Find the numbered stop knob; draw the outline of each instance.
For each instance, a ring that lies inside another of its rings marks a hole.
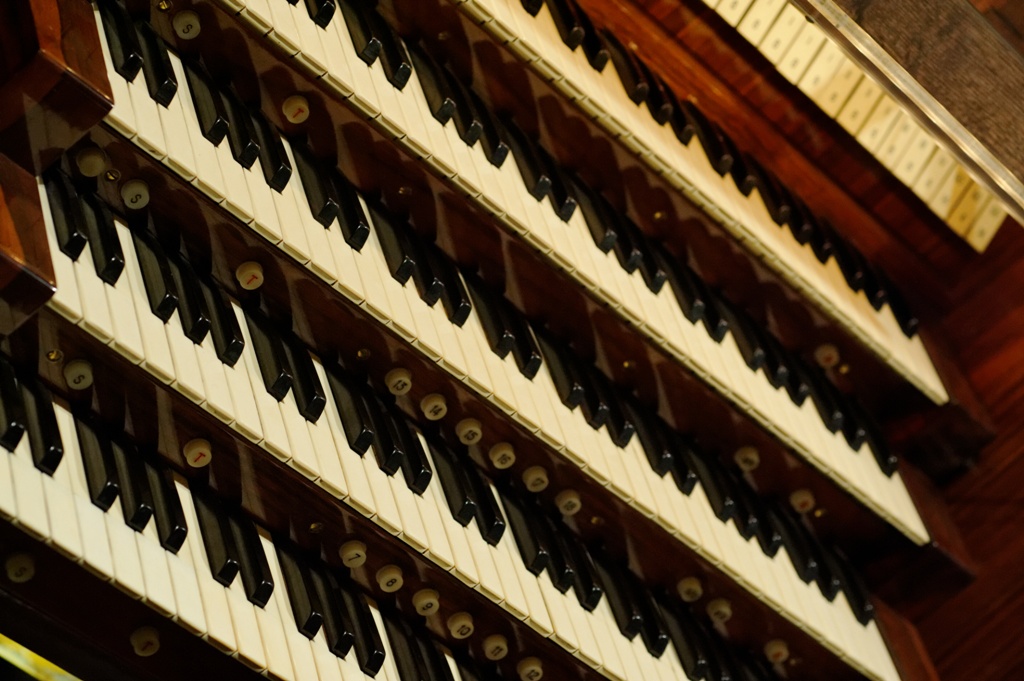
[[[135,654],[141,657],[148,657],[153,655],[159,651],[160,645],[160,639],[159,632],[153,627],[149,626],[145,626],[137,629],[130,635],[129,640]]]
[[[698,601],[703,595],[703,587],[701,581],[696,577],[691,576],[681,579],[677,584],[677,591],[681,599],[685,602],[692,603]]]
[[[436,393],[432,393],[427,395],[421,400],[420,405],[421,410],[427,420],[434,421],[442,419],[447,413],[447,405],[444,396]]]
[[[144,181],[140,179],[133,179],[124,183],[121,188],[120,193],[125,206],[129,209],[138,210],[145,208],[148,204],[150,200],[150,192],[148,184]]]
[[[68,388],[72,390],[87,390],[93,383],[94,379],[93,368],[90,362],[82,359],[77,359],[67,363],[63,369],[63,374]]]
[[[516,458],[513,446],[507,442],[499,442],[491,447],[488,453],[488,457],[492,465],[499,470],[504,470],[510,468],[515,462]]]
[[[482,437],[482,425],[480,421],[474,418],[466,418],[461,420],[456,424],[455,429],[456,435],[462,444],[470,445],[478,443]]]
[[[485,656],[488,660],[495,661],[504,659],[508,653],[508,642],[505,636],[498,634],[492,634],[484,639],[483,644],[483,648]]]
[[[394,593],[401,589],[404,583],[402,569],[395,565],[387,565],[378,570],[376,574],[376,578],[379,588],[386,593]]]
[[[522,681],[539,681],[543,676],[543,668],[540,659],[536,657],[528,657],[523,659],[517,664],[516,671]]]
[[[475,629],[473,618],[468,612],[460,611],[450,616],[446,622],[449,632],[453,638],[460,640],[466,639],[472,635]]]
[[[523,471],[522,478],[524,484],[529,491],[536,493],[540,492],[547,488],[549,481],[548,475],[546,469],[541,466],[532,466]]]
[[[407,394],[411,390],[412,384],[412,373],[406,368],[399,367],[391,370],[385,375],[385,384],[391,394],[398,396]]]
[[[339,556],[345,566],[351,569],[360,567],[365,564],[367,557],[367,548],[364,542],[356,540],[350,540],[342,545],[339,549]]]
[[[412,598],[413,605],[417,613],[425,617],[432,615],[438,611],[439,607],[439,595],[437,591],[433,589],[421,589],[414,594]]]
[[[212,460],[212,449],[209,441],[201,438],[190,440],[183,448],[183,455],[188,465],[195,468],[200,468],[209,465]]]

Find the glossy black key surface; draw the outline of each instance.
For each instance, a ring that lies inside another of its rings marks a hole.
[[[510,152],[509,144],[505,141],[502,128],[494,115],[476,92],[470,86],[467,90],[470,107],[474,113],[474,117],[481,123],[482,127],[480,138],[481,146],[489,162],[496,167],[501,167]]]
[[[418,646],[407,623],[398,614],[386,609],[381,609],[381,615],[392,656],[400,681],[430,681],[421,672],[422,661],[420,655]]]
[[[366,390],[362,396],[365,409],[369,417],[374,435],[373,440],[373,449],[379,468],[389,476],[393,475],[399,471],[404,457],[404,450],[394,436],[393,416],[388,411],[376,395]]]
[[[850,563],[848,558],[836,547],[826,547],[822,554],[832,573],[838,578],[841,589],[860,624],[866,625],[874,618],[875,610],[869,591],[860,574]]]
[[[802,405],[811,392],[810,386],[805,377],[806,373],[806,364],[798,357],[791,354],[789,364],[789,373],[786,384],[786,388],[791,400],[798,406]]]
[[[445,125],[452,119],[457,107],[456,97],[459,95],[454,90],[448,76],[421,43],[409,43],[407,47],[418,79],[432,115],[441,125]]]
[[[532,16],[536,16],[544,4],[544,0],[521,0],[521,3],[525,11],[526,11]]]
[[[310,566],[309,574],[310,582],[316,599],[320,606],[319,611],[322,617],[322,625],[328,648],[333,654],[339,657],[345,657],[351,649],[355,641],[355,632],[349,621],[348,613],[343,604],[334,579],[329,575],[327,566],[319,562]]]
[[[815,580],[823,596],[829,601],[833,601],[842,588],[842,577],[833,570],[833,566],[824,555],[828,549],[819,542],[817,538],[810,533],[808,533],[809,538],[811,539],[818,564],[818,573]]]
[[[175,486],[169,478],[169,472],[146,461],[145,465],[147,480],[153,502],[154,518],[160,543],[163,548],[173,553],[178,553],[186,538],[188,530],[183,509]]]
[[[368,603],[364,596],[360,593],[350,584],[339,580],[337,592],[341,598],[342,604],[348,615],[348,620],[355,633],[355,646],[359,667],[365,674],[374,675],[380,670],[385,658],[385,652],[380,633],[377,628]]]
[[[709,681],[741,681],[739,673],[736,669],[732,652],[721,638],[709,632],[705,636],[706,650],[708,657],[708,675]]]
[[[250,519],[242,515],[239,510],[230,514],[228,518],[231,538],[234,543],[244,590],[249,601],[262,609],[268,603],[275,585],[266,555],[256,527]]]
[[[523,508],[527,511],[530,523],[549,555],[549,561],[546,569],[554,587],[561,593],[567,593],[575,580],[575,576],[572,563],[567,554],[568,547],[561,541],[559,528],[555,527],[553,522],[532,500],[526,499],[523,503]]]
[[[600,394],[594,384],[593,367],[584,364],[579,357],[572,355],[572,349],[568,349],[565,355],[570,373],[574,382],[583,387],[583,397],[580,403],[581,411],[587,423],[596,430],[607,422],[609,414],[609,405],[602,400]]]
[[[790,373],[790,367],[792,363],[792,354],[784,348],[775,336],[761,326],[757,325],[752,328],[759,338],[759,344],[765,353],[765,360],[762,368],[773,387],[780,388],[788,384]]]
[[[573,589],[578,601],[583,608],[589,612],[594,610],[599,603],[603,593],[592,558],[586,548],[578,537],[563,532],[559,534],[563,543],[563,554],[571,567],[573,574]]]
[[[166,107],[171,103],[178,89],[178,85],[166,46],[148,22],[136,21],[135,25],[139,44],[143,58],[142,70],[146,82],[150,97],[159,104]]]
[[[260,111],[250,109],[249,114],[251,129],[258,147],[260,165],[267,185],[279,193],[287,185],[292,173],[292,168],[279,133],[264,117]]]
[[[356,251],[360,251],[369,236],[370,228],[369,222],[359,200],[356,189],[352,185],[336,167],[327,168],[327,186],[333,200],[338,206],[338,219],[342,234],[347,244]]]
[[[128,13],[118,0],[100,0],[98,4],[111,58],[115,71],[128,81],[132,82],[143,65],[143,56],[135,29]]]
[[[481,472],[470,463],[463,467],[464,478],[468,483],[468,490],[473,500],[478,528],[485,541],[492,546],[496,546],[504,534],[506,527],[506,523],[497,500],[490,486],[483,477]]]
[[[422,248],[427,263],[433,275],[440,281],[441,285],[439,296],[449,321],[460,327],[464,324],[472,310],[472,304],[469,295],[456,267],[440,250],[434,243],[423,243]]]
[[[538,330],[535,335],[541,349],[544,361],[557,391],[560,401],[571,410],[579,406],[584,397],[584,387],[576,381],[568,367],[563,351],[559,344],[548,338],[545,332]]]
[[[374,435],[372,425],[361,395],[363,389],[357,381],[346,373],[339,369],[327,369],[328,383],[335,401],[350,448],[358,454],[363,455],[372,443]]]
[[[115,285],[124,268],[124,257],[112,214],[104,202],[96,195],[89,193],[82,196],[83,201],[82,212],[91,253],[96,274],[105,282],[111,285]]]
[[[855,248],[837,236],[832,239],[833,249],[833,255],[849,287],[856,292],[863,288],[864,276],[864,271],[862,267],[862,261],[858,259]]]
[[[550,558],[548,553],[530,526],[528,518],[519,500],[515,497],[514,493],[508,492],[499,488],[498,491],[506,517],[521,556],[527,569],[537,577],[547,566]]]
[[[698,477],[691,464],[692,456],[687,454],[687,450],[692,448],[691,443],[683,436],[671,430],[665,430],[665,435],[669,439],[673,454],[670,472],[677,488],[683,493],[688,495],[692,492],[698,481]]]
[[[607,216],[596,192],[573,173],[569,172],[566,176],[576,198],[595,245],[604,253],[609,252],[614,245],[617,237],[614,221]]]
[[[428,445],[437,475],[449,509],[454,519],[463,526],[467,526],[476,515],[476,502],[468,480],[465,476],[466,467],[445,444],[428,440]]]
[[[279,401],[283,399],[292,385],[292,377],[287,369],[283,346],[280,339],[271,327],[270,323],[261,312],[254,310],[245,310],[244,312],[253,348],[267,392]]]
[[[311,357],[308,351],[296,337],[290,334],[282,339],[283,356],[288,373],[292,376],[293,392],[299,412],[306,420],[315,423],[320,417],[326,405],[326,398],[324,389],[319,380]]]
[[[801,520],[795,517],[792,512],[785,508],[779,503],[766,502],[768,515],[772,524],[780,534],[784,545],[797,573],[804,582],[809,583],[818,575],[818,565],[816,556],[806,534],[806,530],[801,524]]]
[[[47,197],[58,245],[61,251],[73,260],[77,259],[88,242],[81,205],[76,191],[69,177],[62,172],[58,167],[54,166],[43,174]]]
[[[422,627],[413,631],[416,637],[420,655],[423,665],[422,672],[426,681],[455,681],[452,671],[438,645]]]
[[[640,252],[639,270],[647,288],[655,294],[659,293],[661,289],[667,280],[668,275],[661,263],[655,256],[651,242],[635,223],[624,217],[624,227],[630,234],[633,247]]]
[[[426,490],[433,476],[432,469],[419,439],[412,431],[408,422],[397,407],[391,406],[388,411],[391,417],[392,437],[398,441],[404,454],[401,460],[401,468],[408,488],[418,495],[422,495]]]
[[[479,119],[477,109],[470,104],[470,97],[468,89],[451,69],[447,66],[441,66],[440,71],[441,76],[445,79],[449,87],[450,96],[454,99],[456,104],[453,118],[459,136],[466,145],[471,147],[479,140],[483,132],[483,122]]]
[[[584,26],[580,16],[581,11],[571,0],[547,0],[548,9],[563,42],[570,50],[574,50],[581,45],[586,34]]]
[[[104,511],[108,510],[116,498],[119,491],[114,461],[109,440],[95,429],[92,424],[76,415],[75,418],[76,432],[89,494],[91,502]]]
[[[499,357],[504,358],[512,349],[515,342],[513,331],[506,326],[499,307],[503,301],[475,276],[467,275],[465,280],[472,297],[475,309],[487,337],[489,346]]]
[[[150,237],[151,231],[145,233],[140,230],[133,230],[132,239],[151,311],[163,322],[167,322],[177,307],[178,301],[177,291],[166,254],[158,241]]]
[[[408,242],[404,233],[406,227],[397,217],[393,216],[382,207],[371,203],[369,206],[370,216],[378,237],[390,274],[395,280],[404,285],[412,275],[416,263],[413,258],[413,254],[409,251]]]
[[[24,422],[29,440],[29,445],[34,465],[38,470],[52,476],[63,458],[64,451],[58,428],[51,395],[45,386],[35,376],[26,376],[20,383],[22,404],[24,409]]]
[[[673,105],[673,112],[671,117],[669,123],[678,141],[685,146],[689,145],[695,133],[695,129],[692,120],[687,117],[681,106],[681,101],[669,87],[666,93]]]
[[[834,248],[833,243],[837,237],[829,222],[823,218],[818,218],[818,228],[811,236],[810,244],[815,256],[822,264],[826,264],[833,254]]]
[[[642,59],[636,58],[636,64],[644,80],[648,85],[648,92],[645,100],[650,114],[658,125],[663,125],[671,119],[674,109],[675,99],[667,95],[668,86],[658,77],[654,75],[646,63]]]
[[[658,604],[658,609],[683,669],[689,679],[702,679],[706,677],[707,671],[707,660],[705,651],[706,643],[703,639],[702,633],[693,621],[692,616],[685,607],[672,602],[668,597],[663,595]]]
[[[244,168],[249,169],[260,156],[259,143],[253,126],[252,117],[249,111],[236,96],[229,86],[221,87],[220,94],[228,122],[228,130],[227,137],[233,158]]]
[[[726,481],[722,479],[721,463],[710,454],[695,446],[688,446],[680,450],[687,461],[688,466],[698,477],[716,517],[725,522],[734,516],[736,512],[736,504]]]
[[[727,323],[746,365],[753,371],[757,371],[765,362],[766,354],[760,343],[760,338],[753,327],[755,323],[747,317],[744,312],[736,308],[727,300],[718,294],[714,298],[716,308]]]
[[[749,196],[758,183],[758,179],[755,173],[751,169],[748,163],[748,156],[739,150],[736,146],[734,141],[727,136],[721,139],[726,148],[727,152],[733,159],[729,172],[735,184],[744,196]]]
[[[550,179],[550,188],[548,194],[556,214],[563,222],[569,222],[577,206],[577,201],[563,171],[555,158],[545,149],[539,145],[536,147],[537,157],[542,164],[544,175]]]
[[[354,47],[359,58],[369,66],[376,60],[382,49],[382,44],[379,36],[375,35],[374,28],[368,14],[373,11],[365,0],[338,0],[343,17]]]
[[[540,202],[551,190],[551,179],[544,174],[544,167],[537,154],[536,148],[532,142],[511,118],[507,116],[500,116],[502,136],[511,150],[518,167],[526,188],[530,195]]]
[[[433,243],[425,243],[421,236],[410,229],[404,229],[402,236],[406,250],[410,255],[413,262],[412,278],[421,300],[431,307],[437,303],[440,298],[445,286],[444,282],[434,268],[431,262],[427,257],[426,250]]]
[[[179,322],[186,336],[196,344],[202,343],[211,327],[211,322],[198,276],[191,266],[179,258],[168,258],[169,270],[177,293]]]
[[[852,449],[856,451],[863,445],[867,438],[867,431],[864,425],[858,417],[858,412],[854,411],[853,403],[857,400],[854,396],[848,396],[841,393],[833,387],[832,392],[841,405],[841,410],[843,413],[843,420],[841,429],[844,437]]]
[[[603,43],[610,56],[611,61],[615,68],[620,81],[628,96],[634,103],[639,104],[646,99],[649,89],[649,85],[644,79],[643,74],[638,66],[636,57],[623,45],[613,33],[602,28],[599,32]]]
[[[542,358],[540,349],[535,341],[528,324],[520,312],[516,309],[505,299],[501,299],[498,306],[501,319],[506,329],[510,329],[513,337],[512,351],[513,357],[521,374],[531,380],[535,377],[542,364]]]
[[[743,159],[746,170],[752,177],[761,199],[767,211],[777,225],[784,225],[789,221],[792,208],[790,204],[789,191],[779,184],[778,180],[754,158],[749,155],[744,155]]]
[[[658,658],[666,651],[670,638],[650,590],[632,574],[628,572],[626,582],[630,590],[631,598],[642,618],[640,634],[646,648],[653,657]]]
[[[618,628],[621,633],[630,640],[634,639],[641,629],[642,625],[642,616],[632,600],[626,582],[624,571],[609,558],[594,556],[594,564]]]
[[[723,312],[721,304],[721,298],[718,293],[705,287],[701,295],[705,303],[705,307],[701,319],[710,337],[716,342],[721,342],[729,330],[729,323],[728,319]],[[699,277],[695,277],[695,280],[700,281]]]
[[[312,639],[319,630],[323,622],[322,607],[318,599],[309,569],[305,559],[296,549],[283,540],[277,538],[274,542],[284,583],[297,629],[306,637]]]
[[[884,287],[887,293],[887,302],[901,329],[906,336],[912,338],[917,332],[919,325],[919,320],[910,308],[904,297],[883,272],[877,270],[875,275],[880,285]]]
[[[201,65],[187,60],[182,61],[193,106],[196,112],[201,131],[205,138],[214,145],[219,145],[228,132],[228,121],[223,102],[216,87]]]
[[[600,371],[595,369],[592,373],[594,389],[597,393],[601,402],[607,406],[608,414],[606,422],[607,429],[613,443],[620,448],[627,446],[635,432],[635,426],[628,417],[622,406],[620,398],[610,380]]]
[[[154,514],[154,504],[144,461],[136,446],[126,443],[122,445],[116,442],[111,442],[111,450],[119,484],[121,506],[126,525],[141,533]]]
[[[311,214],[323,227],[329,227],[338,215],[340,208],[332,193],[325,168],[328,164],[323,163],[316,159],[303,144],[293,144],[292,149],[297,171],[304,191]]]
[[[839,431],[843,426],[843,414],[841,406],[836,400],[831,385],[818,367],[803,364],[801,368],[801,377],[806,383],[809,389],[809,395],[814,403],[823,422],[830,431],[834,433]]]
[[[861,258],[864,275],[863,289],[865,294],[872,306],[876,311],[880,311],[884,306],[888,300],[888,293],[884,285],[883,278],[879,277],[879,271],[874,267],[858,252],[858,256]]]
[[[654,244],[651,249],[661,268],[666,274],[667,281],[671,286],[684,316],[693,324],[703,318],[706,306],[707,289],[703,282],[686,263],[680,262],[660,244]]]
[[[864,439],[881,470],[888,476],[892,476],[898,468],[899,462],[897,456],[890,448],[880,426],[872,415],[868,413],[856,399],[850,399],[850,409],[853,416],[864,429]]]
[[[665,432],[668,428],[652,409],[646,408],[629,397],[625,397],[620,401],[627,417],[633,423],[636,433],[649,464],[654,472],[661,476],[669,472],[672,466],[674,455]]]
[[[762,550],[767,556],[775,556],[782,544],[782,537],[769,516],[767,503],[757,493],[742,477],[732,472],[728,472],[735,480],[733,488],[737,494],[746,517],[754,517],[756,521],[752,528]]]
[[[636,234],[629,229],[626,222],[627,218],[618,215],[609,206],[606,212],[615,225],[614,230],[617,236],[612,248],[622,268],[629,273],[635,272],[643,260],[643,253],[636,242]]]
[[[0,356],[0,445],[9,451],[13,451],[17,446],[23,435],[26,428],[26,412],[20,386],[13,367],[5,357]]]
[[[598,72],[603,72],[611,57],[609,52],[588,15],[579,7],[575,0],[565,0],[576,7],[580,23],[584,31],[582,46],[585,54],[591,67]]]
[[[202,537],[209,565],[214,579],[224,586],[230,586],[240,569],[240,564],[227,513],[208,493],[193,489],[192,494],[198,525],[199,532]]]
[[[310,18],[315,24],[321,28],[327,28],[336,11],[336,0],[305,0],[306,8]]]
[[[719,174],[724,176],[731,168],[733,158],[722,140],[723,135],[716,125],[707,119],[703,113],[692,103],[684,100],[679,102],[679,107],[699,141],[711,165]]]
[[[765,514],[767,510],[758,506],[759,500],[744,480],[727,467],[721,466],[718,473],[719,477],[735,504],[734,521],[739,532],[744,539],[748,540],[757,535],[761,527],[762,510]]]
[[[381,44],[380,59],[387,80],[398,90],[404,89],[412,73],[412,64],[405,46],[402,40],[386,21],[373,9],[367,8],[366,13],[374,35],[378,36]]]
[[[244,339],[234,309],[225,299],[223,293],[214,285],[200,278],[199,282],[211,326],[211,333],[216,353],[221,362],[229,366],[234,366],[240,357],[244,347]]]

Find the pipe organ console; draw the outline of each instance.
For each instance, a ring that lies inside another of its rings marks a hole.
[[[17,0],[4,4],[0,69],[0,160],[3,339],[0,351],[0,631],[84,678],[218,678],[442,680],[537,679],[868,679],[888,681],[938,678],[903,607],[968,582],[973,566],[933,487],[991,437],[991,424],[929,319],[922,289],[855,244],[851,225],[822,207],[829,196],[791,185],[773,157],[749,147],[744,115],[721,116],[713,77],[702,91],[681,88],[710,69],[636,33],[652,22],[637,7],[700,4],[609,0]],[[1001,217],[979,208],[957,225],[993,233]],[[773,21],[785,3],[756,1]]]

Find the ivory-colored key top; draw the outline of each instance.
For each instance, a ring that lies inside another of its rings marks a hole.
[[[10,462],[10,478],[12,482],[16,511],[13,517],[17,525],[30,535],[47,542],[51,535],[49,521],[40,472],[33,465],[28,436],[26,433],[21,439],[11,456],[0,452]]]
[[[223,207],[239,219],[246,223],[250,223],[254,218],[253,213],[252,202],[244,173],[249,172],[245,170],[235,161],[227,141],[222,141],[220,145],[216,146],[215,150],[225,188]]]
[[[375,515],[372,519],[388,532],[397,536],[401,533],[402,527],[401,517],[387,475],[377,466],[376,457],[372,447],[362,456],[360,461],[363,467],[369,487],[373,497]]]
[[[545,571],[537,577],[537,582],[552,622],[553,628],[552,639],[568,652],[575,654],[579,649],[579,641],[571,619],[566,609],[566,596],[560,593],[551,582],[549,574]]]
[[[292,608],[278,559],[277,552],[269,535],[263,528],[257,528],[261,542],[274,582],[274,587],[271,600],[267,605],[267,612],[277,620],[281,628],[283,641],[287,648],[293,669],[296,681],[310,678],[317,679],[340,679],[340,673],[333,654],[329,664],[324,664],[317,658],[321,651],[330,654],[321,630],[313,640],[305,638],[296,627]]]
[[[325,409],[320,419],[330,430],[334,440],[338,460],[343,472],[348,494],[347,503],[365,516],[372,517],[375,513],[374,501],[360,457],[349,446],[347,436],[344,430],[338,406],[332,394],[327,396]],[[322,385],[328,386],[325,373],[321,373],[322,367],[316,362]]]
[[[307,421],[306,424],[315,455],[318,474],[317,483],[335,497],[343,499],[348,498],[348,485],[339,458],[340,447],[348,447],[347,441],[335,442],[329,423],[330,417],[325,410],[316,423]],[[314,359],[313,364],[319,383],[323,387],[327,401],[333,401],[326,375],[320,362]]]
[[[987,247],[996,233],[1007,217],[1007,211],[1005,207],[997,198],[993,196],[975,219],[969,228],[966,237],[969,244],[978,252],[983,252]]]
[[[332,55],[332,48],[328,48],[329,63],[335,64],[335,68],[344,68],[344,71],[330,71],[327,77],[329,81],[336,79],[340,90],[348,89],[352,93],[349,99],[357,108],[370,118],[374,118],[380,115],[382,104],[377,100],[376,90],[371,80],[369,69],[357,55],[344,21],[333,21],[328,25],[324,43],[338,46]],[[334,31],[333,41],[329,34]]]
[[[226,191],[215,148],[202,134],[196,113],[192,101],[192,95],[184,69],[177,55],[169,52],[169,57],[179,88],[176,98],[180,103],[188,136],[177,141],[175,145],[188,143],[194,156],[196,175],[192,181],[202,192],[218,203],[223,201]]]
[[[927,203],[933,212],[944,221],[948,220],[952,215],[962,196],[964,196],[973,182],[970,176],[963,167],[958,164],[954,164],[954,168],[939,185],[932,199]]]
[[[213,343],[212,334],[208,333],[201,344],[194,345],[195,352],[203,382],[205,400],[204,408],[223,422],[228,423],[234,422],[234,406],[229,386],[226,379],[224,367],[217,355]]]
[[[972,223],[984,209],[991,198],[991,193],[979,184],[971,182],[968,187],[954,207],[946,221],[950,228],[959,235],[964,236]]]
[[[290,457],[288,464],[304,476],[314,481],[319,478],[319,470],[315,451],[310,436],[306,420],[299,412],[295,397],[295,391],[293,387],[278,404],[288,437]]]
[[[146,586],[134,531],[126,525],[119,503],[113,503],[104,515],[114,568],[114,585],[135,599],[146,598]]]
[[[291,256],[302,263],[310,262],[310,248],[304,227],[306,219],[312,219],[307,199],[304,194],[289,141],[282,139],[282,144],[293,171],[287,184],[280,193],[274,195],[277,210],[281,227],[281,236],[280,247]]]
[[[443,569],[451,571],[455,564],[455,558],[447,534],[444,529],[441,513],[447,512],[447,508],[438,506],[436,496],[428,491],[421,495],[414,495],[414,500],[426,534],[426,555],[437,565]],[[437,486],[433,482],[430,486]]]
[[[888,168],[894,171],[905,153],[915,134],[920,128],[910,115],[901,111],[889,133],[882,142],[875,153],[877,159]]]
[[[233,303],[232,308],[243,337],[244,342],[242,355],[236,365],[236,369],[243,369],[248,378],[257,413],[259,417],[262,433],[261,444],[266,451],[282,461],[287,461],[291,457],[288,436],[280,409],[276,400],[267,392],[254,350],[246,319],[241,309]]]
[[[113,340],[115,333],[105,290],[106,284],[97,275],[93,263],[92,255],[89,248],[85,248],[73,264],[83,315],[80,325],[104,343],[108,343]],[[65,257],[62,253],[54,257]]]
[[[415,495],[407,486],[403,475],[397,474],[386,478],[388,482],[399,513],[401,528],[400,537],[417,551],[421,553],[426,551],[428,547],[428,536],[422,520],[419,514],[419,507],[415,500]]]
[[[717,13],[728,23],[732,26],[737,26],[751,7],[751,0],[723,0],[716,8]]]
[[[938,146],[929,133],[922,128],[918,127],[905,152],[894,171],[897,178],[909,187],[913,187],[918,178],[923,172],[927,162]]]
[[[857,140],[873,155],[877,153],[895,125],[901,113],[899,106],[893,99],[883,94],[881,98],[857,135]]]
[[[295,60],[304,70],[315,78],[320,78],[326,74],[328,61],[323,41],[328,35],[311,20],[303,4],[296,3],[295,5],[288,3],[287,8],[292,14],[297,31],[300,48],[299,52],[295,55]]]
[[[161,546],[155,525],[155,521],[151,520],[141,533],[135,533],[146,590],[145,600],[151,608],[166,616],[173,617],[177,610],[174,588],[168,563],[168,556],[173,556]]]
[[[37,177],[36,181],[40,198],[40,205],[43,217],[48,244],[54,271],[54,281],[56,288],[54,295],[49,301],[49,305],[64,317],[77,324],[81,321],[83,314],[73,262],[59,251],[47,193],[42,179]]]
[[[114,100],[114,105],[103,121],[108,123],[115,129],[129,139],[136,135],[136,124],[127,82],[114,69],[99,8],[94,5],[93,11],[98,30],[101,52]]]
[[[927,162],[923,171],[912,186],[913,191],[926,203],[930,202],[946,177],[952,173],[955,165],[954,157],[940,146]]]
[[[814,24],[805,22],[789,49],[777,66],[779,73],[794,83],[798,83],[814,61],[827,39],[823,31]]]
[[[780,13],[786,5],[786,0],[755,0],[737,26],[738,32],[753,45],[758,46]]]
[[[156,159],[161,160],[167,156],[167,144],[163,133],[159,111],[160,105],[150,98],[145,79],[141,73],[127,86],[132,107],[135,117],[136,132],[133,141]],[[122,78],[119,74],[113,73],[112,78]]]
[[[300,38],[293,14],[284,3],[274,1],[267,4],[270,14],[269,19],[273,30],[266,35],[274,44],[288,56],[295,56],[300,50]]]
[[[786,54],[800,30],[806,23],[803,13],[793,5],[787,4],[767,33],[759,46],[761,53],[774,64],[778,64]]]

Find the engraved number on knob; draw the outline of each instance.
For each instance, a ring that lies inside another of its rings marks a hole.
[[[35,576],[35,565],[34,560],[31,555],[24,553],[17,553],[10,556],[5,562],[5,568],[6,574],[9,580],[15,583],[24,583],[29,581]]]
[[[547,471],[541,466],[531,466],[524,471],[522,477],[523,482],[529,491],[534,492],[540,492],[547,488],[549,481]]]
[[[385,383],[390,393],[397,396],[404,395],[410,391],[412,386],[412,377],[411,373],[408,369],[399,367],[391,370],[385,375]]]
[[[543,676],[543,670],[540,659],[533,657],[528,657],[519,662],[516,669],[519,676],[522,681],[539,681]]]
[[[176,34],[180,38],[186,40],[190,40],[195,38],[199,35],[201,28],[200,20],[198,14],[191,10],[185,10],[175,14],[172,20],[172,24]]]
[[[505,636],[498,634],[493,634],[484,639],[483,646],[484,652],[487,659],[493,661],[497,661],[505,658],[508,653],[508,643]]]
[[[439,595],[437,591],[433,589],[421,589],[414,594],[412,599],[413,605],[417,613],[423,616],[428,616],[433,614],[439,609]]]
[[[457,612],[448,618],[447,623],[449,631],[453,638],[461,640],[470,637],[475,629],[472,616],[466,612]]]
[[[121,197],[126,207],[133,209],[141,209],[147,206],[150,200],[150,192],[148,184],[144,181],[140,179],[133,179],[125,183],[121,188]]]
[[[492,464],[496,469],[503,470],[510,468],[515,462],[516,459],[514,450],[511,444],[506,442],[499,442],[491,447],[488,453],[488,457]]]
[[[88,388],[93,384],[94,378],[92,365],[86,360],[79,359],[68,362],[63,369],[64,378],[69,388],[73,390],[84,390]]]
[[[358,568],[365,564],[367,556],[367,549],[364,542],[356,540],[350,540],[342,545],[339,549],[339,555],[344,565],[349,568]]]
[[[208,465],[212,459],[212,449],[209,441],[201,438],[198,438],[187,442],[183,449],[184,456],[189,466],[196,468],[200,468]]]
[[[130,636],[130,642],[136,655],[143,657],[148,657],[154,655],[160,649],[160,640],[159,633],[154,627],[148,626],[137,628]]]
[[[378,570],[376,576],[379,588],[386,593],[394,593],[402,588],[404,581],[401,568],[395,565],[387,565]]]

